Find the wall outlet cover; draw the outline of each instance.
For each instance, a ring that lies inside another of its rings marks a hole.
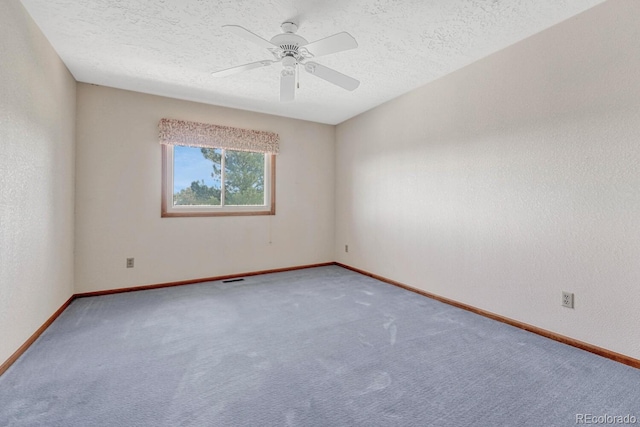
[[[562,291],[562,306],[569,308],[574,308],[574,294],[572,293]]]

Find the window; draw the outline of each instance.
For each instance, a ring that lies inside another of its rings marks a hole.
[[[161,123],[162,163],[162,217],[254,215],[275,215],[275,152],[277,146],[269,152],[263,151],[253,146],[246,148],[245,140],[257,131],[248,131],[211,125],[195,124],[189,122],[178,122],[183,133],[179,133],[180,142],[166,143],[168,132],[163,135],[163,119]],[[206,132],[217,132],[215,139],[204,144],[196,140],[197,146],[188,145],[192,139],[202,138]],[[230,143],[229,134],[235,131],[242,131],[243,145]],[[170,141],[176,141],[175,122],[174,127],[168,130],[174,133]],[[189,136],[194,124],[198,126],[198,131]],[[224,130],[224,141],[219,139],[220,128]],[[184,123],[191,125],[186,129]]]

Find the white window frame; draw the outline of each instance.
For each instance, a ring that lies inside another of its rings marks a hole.
[[[265,204],[246,206],[224,205],[224,156],[222,156],[221,172],[222,176],[222,183],[221,206],[192,205],[188,206],[173,206],[174,174],[174,146],[162,144],[162,186],[161,217],[194,217],[227,216],[275,215],[275,154],[264,153],[265,162],[264,183]],[[231,148],[226,151],[236,151]]]

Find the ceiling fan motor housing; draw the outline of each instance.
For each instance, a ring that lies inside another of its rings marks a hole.
[[[299,61],[306,58],[305,51],[300,49],[304,45],[308,44],[307,40],[300,36],[292,33],[286,33],[282,34],[275,35],[270,41],[281,49],[275,49],[271,51],[278,60],[288,57],[292,57]]]

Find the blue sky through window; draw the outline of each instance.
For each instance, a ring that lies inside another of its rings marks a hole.
[[[204,180],[205,185],[220,188],[220,182],[213,179],[211,175],[213,171],[212,163],[209,159],[204,158],[199,148],[183,146],[174,146],[174,193],[178,192],[185,188],[189,187],[193,181],[200,181]]]

